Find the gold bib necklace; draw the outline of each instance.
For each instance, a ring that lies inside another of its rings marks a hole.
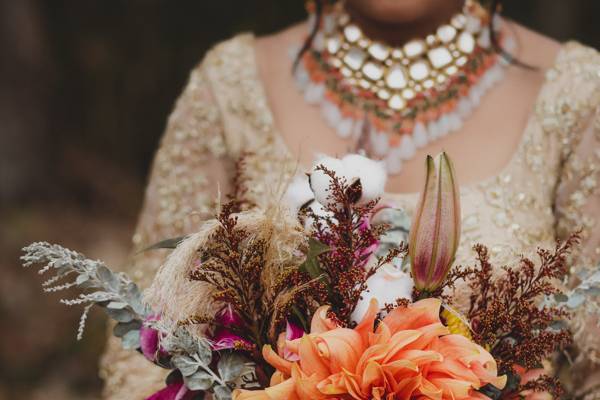
[[[490,38],[489,15],[479,4],[467,0],[462,13],[457,14],[425,38],[411,40],[398,48],[368,38],[344,10],[343,2],[339,2],[325,13],[310,50],[305,53],[296,71],[296,80],[308,103],[320,105],[324,117],[342,138],[355,138],[358,149],[371,157],[385,160],[388,171],[393,174],[400,172],[403,160],[411,159],[417,149],[453,131],[459,130],[463,122],[479,104],[483,94],[503,77],[505,63],[493,48]],[[497,37],[504,42],[503,34],[498,30]]]

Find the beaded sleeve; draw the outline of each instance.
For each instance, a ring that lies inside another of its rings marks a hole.
[[[181,236],[193,232],[200,222],[213,214],[214,206],[219,195],[226,193],[233,167],[233,163],[226,146],[221,115],[212,94],[203,63],[192,72],[186,87],[169,119],[166,130],[155,158],[146,193],[144,204],[134,238],[134,250],[137,251],[162,240]],[[101,376],[105,381],[104,398],[113,400],[130,399],[142,399],[164,386],[165,370],[152,365],[141,356],[130,351],[121,350],[119,341],[111,336],[101,363]],[[150,284],[166,253],[161,249],[136,254],[126,272],[144,288]]]
[[[571,120],[573,124],[567,122],[562,126],[574,128],[563,130],[561,137],[563,150],[561,172],[559,178],[555,203],[556,226],[557,236],[562,239],[574,231],[581,230],[582,241],[581,245],[573,256],[572,265],[573,280],[574,284],[600,268],[600,67],[600,55],[592,49],[584,48],[569,66],[569,80],[575,88],[584,82],[586,96],[573,101],[573,96],[567,96],[557,105],[560,115],[567,120]],[[600,304],[596,301],[588,301],[583,309],[574,316],[572,329],[576,348],[573,382],[576,393],[586,399],[600,399],[600,328],[596,317],[600,311]]]

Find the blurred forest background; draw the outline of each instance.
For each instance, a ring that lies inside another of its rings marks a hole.
[[[168,114],[191,69],[212,44],[248,29],[263,35],[305,18],[303,0],[220,0],[0,0],[0,187],[0,399],[97,399],[102,385],[97,375],[97,360],[103,348],[105,321],[100,313],[92,313],[84,340],[76,343],[75,337],[80,310],[59,305],[57,295],[42,294],[39,285],[41,280],[34,271],[21,271],[19,262],[20,248],[31,241],[44,240],[61,243],[116,265],[126,262],[130,239],[142,198],[146,175]],[[575,39],[600,48],[600,2],[595,0],[506,0],[505,15],[559,40]]]

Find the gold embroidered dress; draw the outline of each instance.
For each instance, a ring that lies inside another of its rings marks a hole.
[[[479,243],[489,246],[494,265],[513,264],[520,254],[528,254],[538,246],[552,247],[556,238],[561,238],[578,229],[582,229],[583,244],[574,258],[573,270],[597,268],[600,260],[600,62],[600,54],[575,42],[563,45],[553,68],[549,70],[515,155],[501,172],[478,183],[461,187],[461,201],[463,217],[461,244],[456,263],[465,265],[473,262],[472,244]],[[264,204],[282,178],[298,170],[297,163],[277,132],[256,67],[253,35],[243,34],[216,46],[192,72],[189,81],[172,114],[155,160],[134,242],[136,249],[162,240],[194,232],[203,219],[211,218],[217,196],[226,194],[237,157],[243,152],[250,152],[247,162],[246,184],[250,190],[248,197],[260,206]],[[164,386],[165,371],[152,365],[139,355],[119,350],[118,339],[111,338],[102,363],[102,377],[106,380],[105,397],[112,400],[144,398]],[[574,317],[573,329],[577,346],[574,373],[567,379],[587,400],[600,397],[600,372],[600,330],[582,314]],[[127,272],[144,287],[148,286],[166,253],[157,251],[138,256]],[[417,201],[417,194],[390,194],[386,196],[412,214]]]

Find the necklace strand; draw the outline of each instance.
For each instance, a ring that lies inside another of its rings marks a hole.
[[[488,13],[477,4],[468,0],[463,10],[423,39],[414,39],[397,48],[368,38],[343,9],[343,3],[338,3],[324,15],[319,29],[311,48],[303,57],[296,71],[296,81],[308,103],[319,105],[326,122],[343,138],[353,138],[358,144],[359,150],[371,157],[384,160],[389,173],[396,174],[401,171],[402,162],[412,158],[417,149],[454,131],[460,130],[463,122],[479,104],[486,91],[502,80],[506,63],[493,49],[490,40]],[[498,35],[506,48],[508,43],[499,30]]]

